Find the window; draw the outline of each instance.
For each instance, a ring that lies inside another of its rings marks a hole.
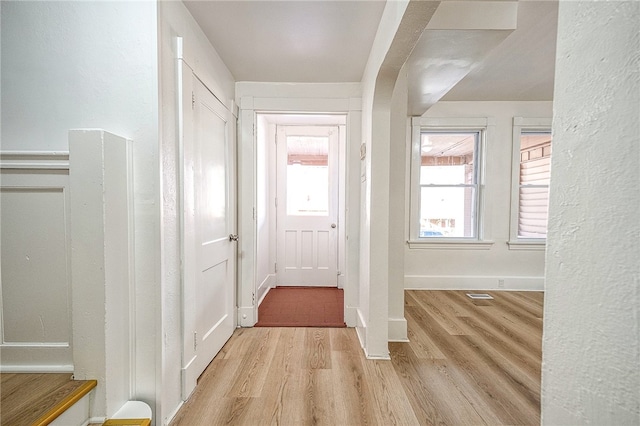
[[[487,119],[469,119],[470,123],[466,126],[464,120],[415,118],[413,125],[411,212],[410,237],[410,247],[425,248],[425,244],[432,243],[443,249],[446,244],[471,244],[481,242],[481,167],[483,139],[485,135]]]
[[[476,218],[477,204],[477,159],[479,132],[448,132],[422,131],[421,136],[421,154],[420,175],[419,238],[444,237],[475,238],[477,234]]]
[[[530,248],[543,247],[546,239],[547,229],[552,142],[549,119],[526,119],[518,117],[514,119],[513,152],[511,240],[510,248]]]

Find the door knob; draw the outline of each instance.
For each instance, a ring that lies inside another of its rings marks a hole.
[[[332,223],[331,226],[331,228],[336,228],[337,227],[336,223]]]
[[[229,241],[238,241],[238,237],[239,238],[237,234],[229,234]]]

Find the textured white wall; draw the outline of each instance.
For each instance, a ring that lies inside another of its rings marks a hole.
[[[489,250],[458,250],[412,249],[405,245],[405,287],[410,288],[453,288],[498,289],[498,278],[505,278],[505,288],[526,289],[541,289],[544,276],[544,251],[518,250],[510,250],[507,244],[509,237],[511,202],[512,125],[514,116],[537,118],[552,116],[552,102],[439,102],[426,112],[424,117],[470,118],[477,117],[489,117],[494,123],[486,141],[484,186],[485,206],[482,213],[486,238],[495,242]]]
[[[554,148],[553,152],[544,321],[542,389],[542,424],[640,425],[640,270],[640,225],[638,221],[638,208],[640,204],[640,177],[638,165],[640,158],[640,75],[638,71],[640,67],[640,2],[596,2],[560,2],[554,104]]]

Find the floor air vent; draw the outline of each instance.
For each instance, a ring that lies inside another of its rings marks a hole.
[[[488,294],[474,293],[467,293],[467,296],[472,299],[475,300],[491,300],[494,298]]]

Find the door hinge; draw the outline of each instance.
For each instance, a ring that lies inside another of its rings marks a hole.
[[[197,333],[195,330],[193,333],[194,340],[193,343],[194,347],[194,351],[198,350],[197,349]]]
[[[278,201],[277,196],[274,200],[275,206],[277,209],[278,205]]]
[[[274,263],[274,272],[278,273],[277,272],[278,268],[277,267],[277,263],[278,262]]]
[[[254,222],[256,219],[256,209],[257,208],[253,207],[253,212],[252,214]]]
[[[195,107],[195,94],[196,93],[192,92],[192,109],[196,108]]]
[[[252,305],[255,305],[255,293],[252,293]]]

